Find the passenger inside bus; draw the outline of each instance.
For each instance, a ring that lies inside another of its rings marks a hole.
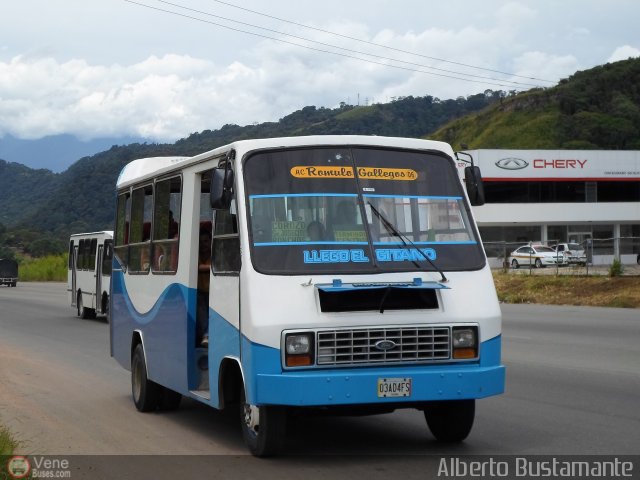
[[[308,224],[307,229],[307,234],[308,240],[313,241],[321,241],[325,240],[325,231],[324,226],[319,221],[313,221]]]
[[[336,241],[366,241],[366,234],[364,230],[364,226],[359,221],[360,217],[357,205],[354,200],[345,200],[339,202],[336,207],[332,226],[333,236]]]
[[[198,269],[197,302],[196,325],[196,338],[199,345],[206,348],[209,340],[208,335],[209,286],[210,276],[211,254],[211,223],[204,223],[200,225],[199,244]]]

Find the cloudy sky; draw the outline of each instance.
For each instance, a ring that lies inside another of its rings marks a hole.
[[[269,0],[170,0],[23,0],[4,3],[0,19],[0,135],[29,139],[64,133],[83,139],[125,136],[142,137],[157,141],[172,141],[205,129],[216,129],[227,123],[245,124],[272,121],[307,105],[334,107],[341,102],[356,103],[388,102],[396,97],[432,95],[443,99],[492,90],[523,90],[536,86],[551,86],[578,70],[640,55],[640,38],[636,21],[640,18],[640,3],[635,0],[452,0],[435,2],[430,0]]]

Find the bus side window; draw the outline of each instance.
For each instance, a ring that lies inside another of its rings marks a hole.
[[[96,268],[97,246],[97,240],[98,239],[94,238],[90,241],[89,247],[90,249],[88,267],[90,271],[96,272]]]
[[[230,210],[215,210],[215,225],[213,237],[213,270],[214,274],[237,274],[240,269],[240,253],[239,238],[237,224],[237,218],[234,198]]]
[[[84,240],[80,239],[78,243],[77,264],[76,266],[77,270],[82,270],[84,267],[83,263],[84,251]]]
[[[68,257],[68,270],[72,270],[74,266],[74,261],[73,257],[74,253],[74,240],[70,240],[69,244]]]
[[[181,202],[181,177],[174,177],[156,182],[153,219],[152,256],[151,268],[154,273],[173,273],[177,271],[178,262]]]
[[[102,261],[101,270],[102,275],[106,276],[110,276],[112,271],[113,244],[113,240],[105,240],[104,244],[103,257]]]
[[[130,195],[129,191],[119,193],[117,203],[116,222],[115,243],[114,252],[121,265],[125,267],[128,265],[128,250],[129,236],[130,212],[129,208],[130,204]]]
[[[134,189],[132,193],[131,210],[130,236],[129,251],[129,273],[149,273],[151,260],[150,253],[151,248],[150,233],[152,213],[153,197],[153,189],[152,185],[147,185],[142,187]]]

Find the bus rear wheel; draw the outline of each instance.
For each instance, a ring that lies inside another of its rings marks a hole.
[[[254,456],[261,457],[265,457],[277,455],[283,447],[286,431],[286,408],[278,406],[258,406],[248,404],[245,400],[244,387],[241,390],[241,405],[240,412],[243,438],[246,445],[249,450]]]
[[[475,400],[469,400],[438,401],[425,403],[424,413],[428,426],[431,432],[438,441],[451,443],[463,441],[469,434],[473,426],[475,414]]]
[[[144,351],[142,344],[138,344],[135,348],[132,358],[131,369],[132,396],[135,405],[138,411],[145,412],[155,411],[159,407],[161,400],[161,386],[147,378],[147,374],[146,361]]]
[[[76,301],[77,308],[77,313],[78,317],[82,319],[86,319],[95,318],[95,310],[90,308],[84,307],[82,298],[83,298],[81,290],[77,295],[77,303]]]

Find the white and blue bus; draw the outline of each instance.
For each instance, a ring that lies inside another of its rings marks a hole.
[[[96,232],[72,234],[69,239],[68,256],[68,280],[67,289],[71,306],[75,307],[78,317],[85,319],[94,318],[98,315],[108,316],[113,246],[113,231],[96,231]]]
[[[111,354],[131,375],[133,400],[139,411],[177,408],[183,395],[219,409],[239,404],[244,441],[255,456],[275,455],[283,445],[288,414],[349,410],[358,414],[389,412],[403,407],[423,410],[429,429],[439,441],[461,441],[471,432],[475,414],[475,400],[504,392],[505,371],[501,363],[501,313],[494,285],[470,207],[483,202],[478,168],[466,168],[466,192],[457,172],[458,159],[448,144],[433,141],[369,136],[313,136],[239,141],[193,157],[144,158],[124,167],[117,182],[117,206],[111,305]]]

